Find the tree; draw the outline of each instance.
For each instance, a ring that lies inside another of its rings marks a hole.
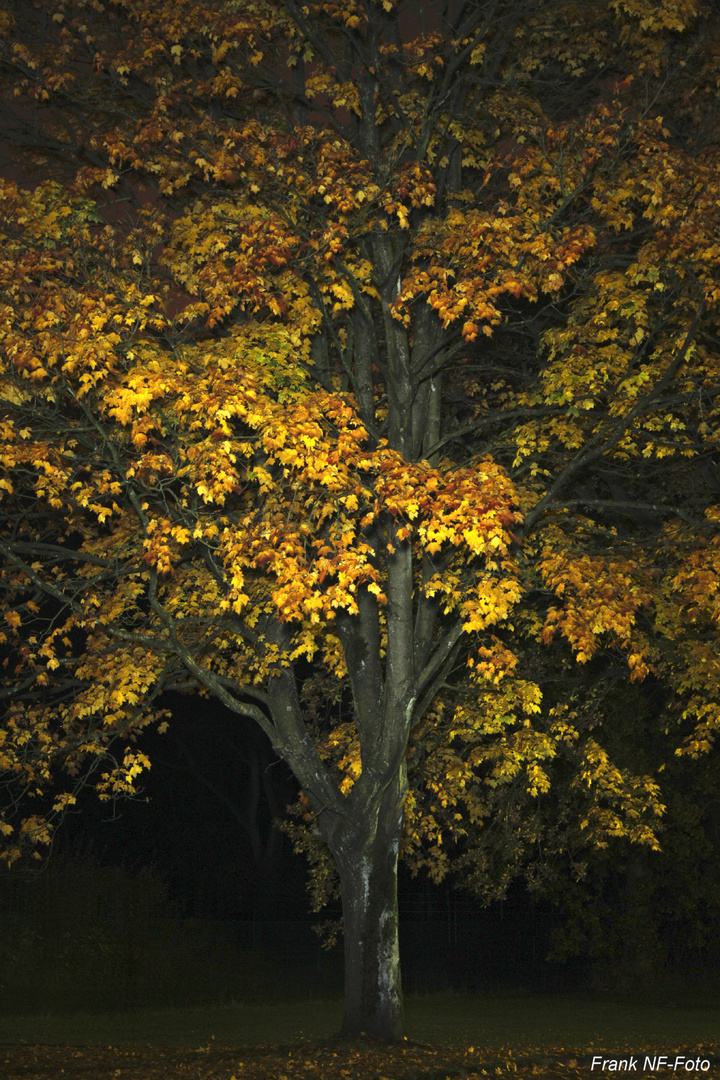
[[[403,1032],[395,872],[408,805],[407,853],[443,867],[442,837],[464,816],[482,823],[509,789],[539,807],[555,760],[571,770],[573,832],[587,845],[619,835],[654,846],[653,821],[662,810],[657,782],[614,765],[582,711],[583,680],[570,701],[541,685],[543,645],[555,673],[603,659],[637,681],[653,669],[675,687],[692,753],[709,747],[720,716],[716,667],[717,507],[645,498],[647,470],[678,458],[694,478],[714,466],[717,382],[717,151],[701,100],[717,100],[709,61],[689,70],[700,40],[717,42],[717,20],[698,3],[464,2],[428,5],[416,23],[402,4],[384,3],[98,3],[3,8],[6,132],[22,156],[24,185],[2,181],[3,596],[7,641],[2,759],[11,804],[2,824],[11,860],[28,844],[48,842],[53,821],[91,778],[102,798],[120,797],[150,763],[134,742],[147,725],[165,721],[162,694],[172,689],[210,694],[258,724],[295,774],[340,877],[346,960],[345,1032],[398,1038]],[[342,683],[347,711],[328,729],[303,710],[301,695],[320,671]],[[670,93],[685,140],[660,118]],[[13,824],[26,796],[39,798],[38,813]],[[51,794],[60,765],[72,777],[69,791]],[[409,799],[408,759],[425,777]]]
[[[625,723],[613,732],[615,745],[608,747],[615,761],[623,761],[635,772],[654,772],[662,765],[663,799],[667,807],[660,836],[662,851],[654,853],[621,843],[591,859],[584,880],[557,882],[554,896],[565,912],[565,925],[554,933],[553,956],[560,960],[576,954],[590,961],[594,987],[611,992],[676,995],[715,985],[719,944],[716,929],[718,922],[720,848],[717,753],[693,762],[687,755],[667,759],[667,741],[661,727],[648,721],[647,711],[661,706],[662,687],[646,679],[616,694],[615,707],[624,713]]]

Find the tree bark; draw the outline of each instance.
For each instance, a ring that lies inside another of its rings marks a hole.
[[[343,835],[334,854],[340,875],[343,915],[345,974],[344,1014],[341,1034],[346,1038],[361,1035],[398,1042],[403,1036],[403,1005],[398,934],[397,869],[407,783],[404,766],[386,789],[378,806],[369,813],[362,829],[353,821],[354,828]]]

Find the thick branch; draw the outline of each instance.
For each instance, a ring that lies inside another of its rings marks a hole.
[[[458,644],[464,632],[463,627],[464,620],[459,619],[438,644],[437,644],[425,666],[418,676],[416,682],[418,697],[424,693],[430,684],[444,667]]]
[[[631,518],[638,512],[642,512],[661,515],[673,515],[699,528],[703,523],[694,518],[680,507],[672,505],[631,500],[609,500],[580,498],[571,500],[566,500],[556,505],[560,508],[587,507],[615,510]]]

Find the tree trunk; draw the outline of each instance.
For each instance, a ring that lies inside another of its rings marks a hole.
[[[342,851],[336,857],[341,882],[345,967],[344,1016],[341,1035],[352,1038],[362,1033],[377,1038],[397,1041],[403,1038],[403,1007],[398,932],[397,873],[404,804],[404,792],[400,798],[401,777],[388,787],[368,827],[351,835],[345,834],[340,844]]]

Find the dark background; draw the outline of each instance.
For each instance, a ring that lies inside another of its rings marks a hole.
[[[147,732],[142,743],[152,762],[139,799],[101,804],[89,790],[59,831],[46,866],[24,866],[0,873],[0,1009],[5,1013],[274,1001],[342,993],[342,937],[328,950],[321,924],[338,922],[339,903],[316,915],[309,910],[306,860],[294,853],[289,838],[273,825],[297,795],[297,783],[258,729],[209,700],[177,697],[167,701],[175,714],[166,734]],[[708,758],[667,779],[669,820],[660,854],[618,844],[592,855],[584,881],[563,880],[544,894],[530,894],[521,881],[511,886],[504,900],[486,906],[450,879],[437,885],[400,867],[401,951],[405,991],[419,993],[447,990],[469,993],[591,992],[673,1003],[720,997],[720,811],[717,761]]]

